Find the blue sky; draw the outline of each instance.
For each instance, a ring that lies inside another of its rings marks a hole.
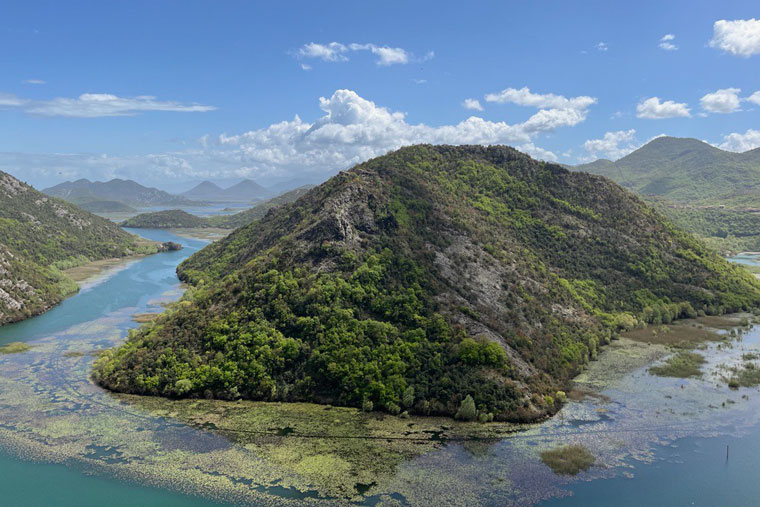
[[[376,2],[19,2],[4,2],[0,15],[0,168],[41,188],[65,179],[127,177],[170,190],[204,178],[225,182],[249,176],[266,184],[289,179],[319,180],[336,171],[404,144],[419,142],[510,144],[543,159],[575,164],[600,157],[617,158],[659,134],[699,138],[726,149],[743,151],[760,145],[760,67],[760,8],[752,1],[716,2]]]

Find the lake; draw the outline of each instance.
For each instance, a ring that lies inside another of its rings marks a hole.
[[[135,326],[133,315],[161,311],[165,304],[179,299],[183,291],[174,273],[178,263],[205,245],[203,241],[177,237],[168,231],[140,230],[139,234],[153,240],[181,242],[186,248],[129,262],[84,285],[82,291],[41,316],[0,328],[0,344],[22,341],[33,347],[22,353],[0,355],[0,502],[4,505],[267,505],[336,503],[399,505],[459,504],[464,505],[751,505],[760,492],[755,472],[760,452],[760,390],[753,387],[729,389],[726,382],[747,355],[760,351],[760,329],[745,327],[738,336],[730,337],[728,328],[716,331],[722,335],[697,350],[707,358],[702,378],[685,379],[656,377],[648,373],[649,364],[665,359],[672,352],[663,346],[627,339],[615,340],[577,380],[579,394],[556,417],[544,423],[519,427],[504,425],[460,425],[442,418],[399,418],[305,404],[268,404],[249,402],[173,401],[111,395],[89,382],[90,365],[98,351],[121,343]],[[596,465],[576,476],[558,476],[542,463],[539,452],[569,444],[583,445],[594,455]],[[681,324],[680,330],[706,325],[696,321]]]

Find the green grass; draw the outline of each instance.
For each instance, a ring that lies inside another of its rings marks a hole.
[[[664,364],[658,366],[654,366],[649,369],[649,373],[656,376],[665,377],[687,378],[694,377],[698,377],[702,375],[701,367],[706,361],[702,355],[694,352],[686,351],[680,351],[668,359]]]
[[[570,445],[558,448],[541,452],[540,457],[543,463],[550,467],[555,474],[562,475],[576,475],[581,472],[589,469],[596,462],[594,457],[583,445]]]

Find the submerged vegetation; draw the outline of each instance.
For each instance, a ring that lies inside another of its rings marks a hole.
[[[576,475],[581,472],[589,469],[595,462],[594,456],[584,447],[580,445],[569,445],[541,452],[540,456],[543,463],[550,467],[555,474],[562,475]]]
[[[202,250],[179,266],[179,277],[193,285],[182,301],[152,323],[131,334],[126,344],[99,357],[92,376],[100,384],[115,391],[175,397],[311,401],[399,413],[455,415],[468,419],[493,416],[500,420],[532,420],[557,411],[556,394],[619,332],[647,323],[668,324],[675,319],[750,309],[760,304],[760,285],[749,273],[729,264],[631,194],[605,179],[536,161],[510,148],[418,146],[403,149],[357,166]]]
[[[22,342],[11,342],[0,346],[0,354],[11,354],[25,352],[31,349],[31,346],[26,343]]]

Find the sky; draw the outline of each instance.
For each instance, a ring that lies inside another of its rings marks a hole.
[[[126,178],[178,192],[203,179],[227,184],[246,177],[267,185],[287,181],[317,182],[364,160],[412,143],[509,144],[540,159],[569,164],[621,157],[659,135],[698,138],[726,150],[742,152],[760,146],[760,12],[757,1],[562,2],[558,0],[465,2],[247,2],[221,1],[43,2],[10,0],[0,8],[0,169],[41,188],[66,180]]]

